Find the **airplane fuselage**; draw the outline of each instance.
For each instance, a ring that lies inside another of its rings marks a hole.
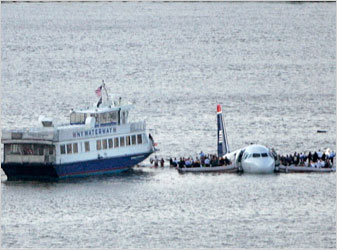
[[[227,157],[230,161],[235,162],[235,165],[240,168],[244,173],[265,174],[273,173],[275,170],[275,160],[271,152],[267,147],[260,145],[254,144],[224,155],[224,157]]]

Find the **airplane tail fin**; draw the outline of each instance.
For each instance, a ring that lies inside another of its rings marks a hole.
[[[218,157],[221,157],[226,154],[230,152],[227,137],[226,130],[224,124],[221,106],[219,103],[217,106],[217,131],[218,149]]]

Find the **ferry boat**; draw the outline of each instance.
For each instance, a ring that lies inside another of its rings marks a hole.
[[[104,83],[95,91],[100,100],[92,106],[84,109],[70,110],[70,124],[54,126],[52,119],[40,117],[39,121],[40,127],[16,130],[2,130],[1,142],[4,144],[2,168],[6,175],[8,180],[45,179],[57,179],[102,174],[116,173],[128,170],[133,166],[141,162],[157,150],[152,135],[147,133],[145,121],[128,123],[128,116],[133,104],[128,102],[124,102],[121,98],[113,101],[109,96]]]

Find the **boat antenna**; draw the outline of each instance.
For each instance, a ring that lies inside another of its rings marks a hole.
[[[102,85],[106,93],[107,98],[108,102],[110,100],[109,97],[107,90],[105,86],[104,80],[102,80]]]

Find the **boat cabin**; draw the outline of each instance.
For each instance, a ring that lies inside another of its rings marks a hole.
[[[43,164],[51,163],[55,161],[55,146],[51,145],[35,143],[9,143],[4,145],[4,162],[29,163],[45,163]]]
[[[4,150],[3,154],[4,158],[4,163],[10,162],[19,163],[44,163],[46,164],[55,161],[56,154],[55,147],[56,146],[52,144],[55,138],[54,128],[46,128],[42,129],[22,130],[19,131],[3,130],[2,135],[1,141],[4,145]]]
[[[124,105],[126,106],[114,107],[98,108],[82,110],[71,110],[70,117],[70,124],[73,125],[85,124],[87,119],[87,118],[91,117],[95,118],[95,126],[106,126],[126,124],[128,121],[129,110],[131,105]]]

